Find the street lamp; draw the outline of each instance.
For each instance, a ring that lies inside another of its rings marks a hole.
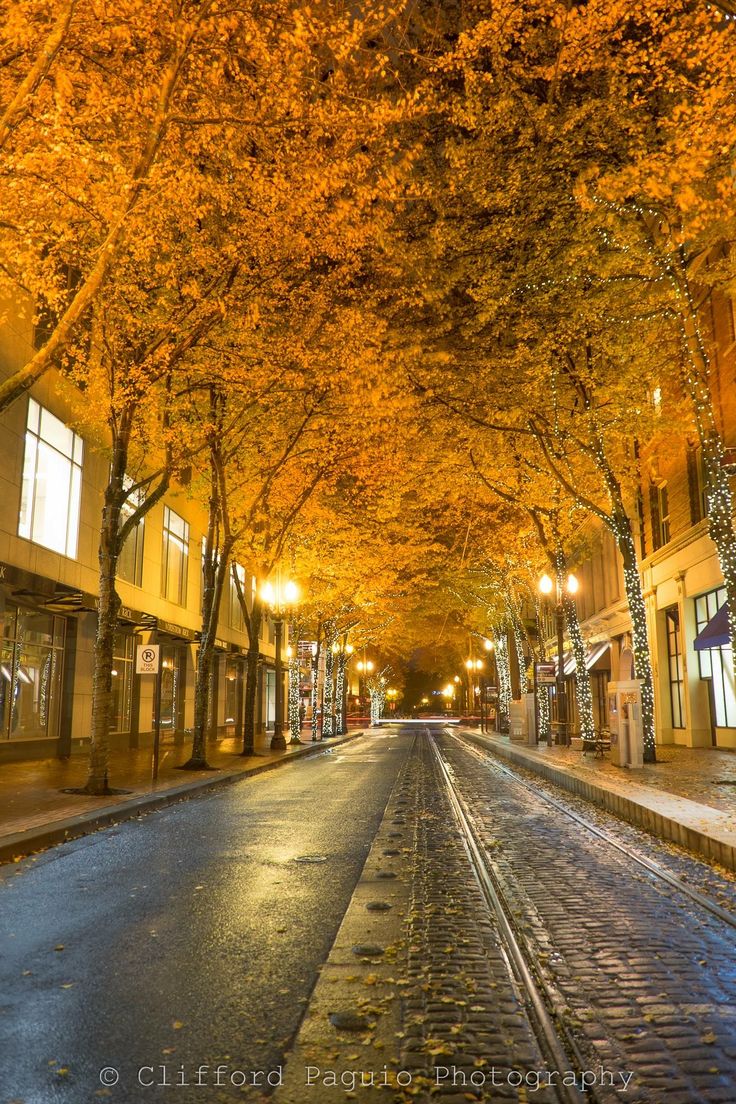
[[[361,709],[365,709],[367,705],[366,698],[366,680],[374,669],[374,662],[365,658],[357,662],[357,669],[359,673],[359,696],[361,703]]]
[[[558,659],[557,670],[557,716],[559,728],[559,742],[566,746],[569,742],[567,729],[568,723],[568,712],[564,673],[564,613],[563,600],[565,594],[572,595],[576,594],[579,588],[578,580],[573,574],[569,574],[563,586],[561,576],[557,574],[554,582],[549,575],[544,574],[539,582],[539,588],[542,594],[548,597],[555,591],[555,615]]]
[[[261,588],[261,598],[264,605],[268,610],[274,622],[275,636],[275,677],[274,730],[270,746],[272,750],[286,750],[286,743],[283,733],[283,685],[281,653],[283,622],[298,601],[298,586],[291,580],[283,581],[278,574],[275,585],[267,580]],[[291,739],[290,743],[301,744],[300,739]]]
[[[484,668],[484,663],[481,659],[475,660],[470,658],[464,662],[468,673],[468,694],[469,698],[468,713],[472,716],[475,705],[476,688],[474,678],[474,672],[479,675],[480,671]]]

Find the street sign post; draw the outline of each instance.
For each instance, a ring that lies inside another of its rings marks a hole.
[[[160,741],[161,684],[160,657],[160,645],[156,644],[138,645],[136,652],[136,674],[152,674],[156,676],[155,691],[155,719],[152,764],[152,778],[154,782],[157,780],[159,767]]]

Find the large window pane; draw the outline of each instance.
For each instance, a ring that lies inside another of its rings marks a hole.
[[[5,738],[34,738],[55,737],[58,732],[63,650],[53,642],[63,640],[63,619],[41,612],[19,608],[8,602],[3,620],[4,637],[0,645],[0,737]]]
[[[700,650],[699,654],[700,677],[712,680],[712,699],[715,713],[714,720],[716,727],[736,727],[736,689],[734,679],[731,647],[728,645]],[[726,601],[725,586],[714,590],[695,599],[696,619],[696,634],[702,630]]]
[[[134,637],[128,634],[120,633],[114,636],[113,655],[112,684],[113,706],[111,720],[111,731],[124,733],[131,732],[131,717],[133,673]]]
[[[28,409],[21,506],[18,532],[23,536],[52,550],[71,557],[76,555],[80,512],[82,445],[81,439],[62,422],[31,400]]]
[[[189,525],[170,509],[165,506],[164,515],[162,573],[162,596],[173,602],[182,605],[186,605],[186,589],[188,566]]]

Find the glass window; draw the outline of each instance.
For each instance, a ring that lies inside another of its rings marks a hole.
[[[698,653],[701,678],[712,680],[712,698],[715,714],[714,720],[717,727],[736,727],[736,690],[734,683],[732,652],[730,645],[701,650]],[[725,586],[695,598],[696,618],[696,635],[706,626],[726,600]]]
[[[668,664],[672,723],[673,728],[684,728],[683,691],[683,671],[680,638],[679,610],[675,606],[665,611],[667,634]]]
[[[4,635],[0,643],[0,738],[44,738],[57,737],[63,660],[64,619],[47,613],[28,610],[7,602],[2,622]]]
[[[667,484],[665,483],[660,485],[657,489],[659,512],[659,547],[666,545],[670,539],[670,518],[668,494]]]
[[[38,544],[72,558],[76,557],[81,497],[81,471],[83,448],[81,438],[31,398],[28,408],[20,515],[18,533]]]
[[[143,517],[129,533],[124,543],[119,556],[117,572],[118,577],[138,587],[142,586],[144,533],[145,523]],[[139,489],[130,493],[121,510],[120,521],[121,526],[131,517],[134,512],[142,503],[144,498],[143,491]],[[127,490],[132,487],[133,481],[126,476],[125,485]]]
[[[161,647],[161,728],[174,732],[183,728],[184,714],[187,646],[165,645]]]
[[[186,605],[188,561],[189,525],[168,507],[164,507],[163,551],[162,568],[162,596],[182,606]]]
[[[236,724],[238,717],[238,695],[239,681],[242,676],[242,663],[236,659],[226,658],[225,687],[225,725]]]
[[[111,722],[111,731],[123,733],[131,732],[131,718],[133,675],[134,651],[135,638],[129,634],[119,633],[114,636],[112,679],[112,696],[113,700]]]

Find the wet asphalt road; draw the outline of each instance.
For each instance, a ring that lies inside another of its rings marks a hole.
[[[333,941],[398,772],[414,737],[384,730],[347,745],[46,852],[40,859],[0,870],[0,1103],[81,1104],[94,1101],[155,1102],[227,1101],[261,1094],[230,1085],[230,1072],[275,1070],[298,1023],[320,966]],[[183,1064],[187,1080],[195,1082],[199,1065],[210,1065],[201,1087],[154,1084],[162,1079],[176,1082]],[[119,1072],[118,1083],[105,1090],[99,1072],[108,1066]],[[326,856],[327,862],[297,863],[298,856]],[[216,1087],[214,1069],[220,1063],[229,1069]]]

